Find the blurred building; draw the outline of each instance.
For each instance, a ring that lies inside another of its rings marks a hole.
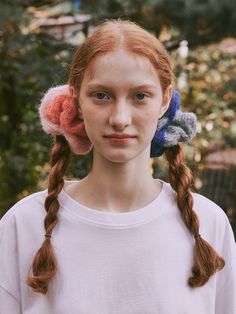
[[[44,31],[56,38],[57,40],[71,44],[76,46],[82,42],[88,34],[89,32],[91,18],[93,17],[89,14],[78,13],[78,10],[75,10],[71,3],[66,2],[50,8],[40,8],[32,7],[28,8],[29,11],[34,17],[30,27],[30,31]]]

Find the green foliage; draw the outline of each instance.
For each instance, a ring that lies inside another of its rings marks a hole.
[[[187,74],[188,80],[188,86],[187,90],[182,92],[182,97],[186,110],[195,112],[198,118],[199,124],[198,132],[192,143],[192,149],[190,150],[188,158],[192,161],[192,167],[198,168],[202,166],[202,160],[209,151],[210,147],[213,143],[220,143],[227,147],[236,147],[235,137],[236,135],[236,114],[235,110],[236,96],[235,92],[236,82],[235,76],[236,74],[236,53],[227,53],[222,51],[219,44],[213,44],[206,46],[202,46],[190,51],[189,56],[185,64],[178,62],[177,54],[173,52],[173,57],[177,60],[175,68],[177,78],[183,70]]]
[[[48,157],[46,146],[49,146],[47,137],[43,135],[38,118],[38,104],[43,91],[47,90],[50,85],[61,83],[65,76],[67,62],[70,57],[70,50],[67,46],[57,42],[52,38],[46,34],[29,31],[29,24],[31,20],[31,16],[21,6],[15,5],[13,10],[12,4],[2,4],[0,14],[0,27],[2,31],[0,39],[0,119],[1,126],[0,133],[0,168],[1,172],[0,187],[0,209],[5,210],[10,206],[15,203],[18,198],[36,189],[39,174],[35,169],[36,165],[45,162]]]
[[[178,34],[179,38],[187,39],[191,46],[195,46],[201,43],[208,43],[230,35],[234,36],[236,33],[235,23],[236,25],[236,2],[229,0],[156,0],[109,0],[96,0],[94,1],[86,0],[82,2],[82,9],[90,13],[91,12],[95,14],[94,21],[97,23],[106,18],[128,18],[139,23],[146,28],[154,32],[158,35],[164,25],[170,28],[176,27],[179,31]]]
[[[198,126],[196,135],[190,143],[180,143],[184,150],[187,163],[196,177],[205,165],[205,158],[214,145],[220,145],[224,148],[230,147],[231,148],[236,147],[235,136],[236,138],[236,113],[235,109],[236,97],[235,91],[236,83],[236,52],[232,53],[223,52],[220,48],[221,46],[219,42],[218,44],[203,45],[189,51],[189,56],[185,62],[178,57],[178,51],[171,52],[171,55],[175,65],[176,87],[181,92],[181,107],[183,111],[195,112],[198,120]],[[158,158],[156,161],[155,175],[166,179],[167,172],[166,171],[167,166],[166,161],[162,158]],[[182,72],[186,73],[187,81],[186,87],[182,89],[178,87],[178,82]]]

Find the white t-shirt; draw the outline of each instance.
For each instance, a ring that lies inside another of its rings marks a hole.
[[[163,182],[163,186],[159,195],[145,207],[129,212],[115,213],[103,212],[89,208],[75,201],[63,190],[59,196],[60,206],[57,224],[53,231],[51,240],[56,253],[58,264],[58,272],[49,285],[48,294],[34,293],[25,283],[34,256],[44,240],[44,219],[45,215],[44,202],[48,190],[32,194],[18,202],[5,214],[0,223],[0,314],[9,314],[115,314],[236,314],[236,246],[231,226],[224,211],[210,200],[193,192],[195,210],[200,220],[200,232],[203,238],[208,241],[225,260],[226,265],[222,270],[213,275],[204,286],[197,288],[190,288],[187,283],[193,262],[194,239],[184,224],[176,204],[175,193],[168,183]]]

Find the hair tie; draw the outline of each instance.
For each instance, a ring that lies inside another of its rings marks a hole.
[[[194,236],[195,239],[200,238],[201,238],[201,235],[199,234],[195,235]]]
[[[162,155],[164,151],[165,147],[169,147],[177,145],[178,142],[186,142],[191,140],[194,136],[196,132],[197,123],[197,119],[195,114],[191,112],[182,112],[180,109],[180,95],[178,91],[174,90],[173,93],[168,110],[167,110],[163,116],[159,119],[156,132],[152,140],[151,147],[151,157],[158,157]]]
[[[46,239],[47,238],[51,238],[51,234],[45,234]]]
[[[79,154],[83,155],[88,153],[91,149],[92,145],[86,133],[86,132],[83,120],[79,117],[79,113],[74,100],[70,86],[67,84],[51,88],[46,92],[41,101],[39,109],[39,112],[42,126],[45,132],[52,135],[63,135],[68,142],[71,149],[75,154]]]

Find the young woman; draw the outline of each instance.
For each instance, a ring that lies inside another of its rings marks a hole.
[[[194,114],[181,112],[179,93],[174,90],[173,74],[167,52],[155,37],[133,22],[118,20],[106,20],[83,42],[74,55],[68,84],[52,88],[44,95],[39,109],[43,129],[55,137],[51,153],[51,169],[48,182],[48,189],[31,195],[16,203],[1,220],[0,231],[0,314],[16,313],[39,314],[43,313],[64,314],[184,314],[231,314],[236,313],[236,246],[231,226],[223,210],[207,198],[191,191],[192,179],[190,172],[183,162],[183,154],[178,142],[191,140],[196,130],[196,118]],[[71,151],[79,156],[93,151],[92,169],[83,180],[71,181],[63,179],[68,164]],[[169,164],[169,183],[153,178],[150,171],[150,157],[157,157],[165,154]]]

